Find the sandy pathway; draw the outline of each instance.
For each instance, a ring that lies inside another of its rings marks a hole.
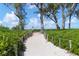
[[[24,56],[73,56],[73,55],[69,53],[65,50],[55,46],[50,42],[47,42],[45,38],[44,39],[44,35],[38,32],[34,33],[33,32],[33,36],[27,39],[25,43],[25,44],[27,48],[25,52],[24,51]]]

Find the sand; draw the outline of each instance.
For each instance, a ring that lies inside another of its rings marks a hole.
[[[50,42],[47,41],[47,39],[45,39],[44,35],[39,32],[34,32],[36,33],[32,33],[34,34],[26,40],[24,44],[25,44],[26,48],[26,51],[24,52],[24,56],[72,56],[74,55],[70,53],[65,50],[60,48],[56,46]]]

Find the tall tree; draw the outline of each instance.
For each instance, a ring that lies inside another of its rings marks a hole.
[[[52,3],[48,4],[48,9],[47,7],[48,13],[48,15],[47,15],[51,20],[55,22],[56,26],[56,29],[60,29],[60,28],[58,24],[57,13],[58,13],[59,5],[57,4]]]
[[[66,4],[63,3],[58,5],[60,5],[60,8],[62,12],[61,15],[62,13],[62,29],[65,29],[65,23],[66,19],[65,14],[65,10]]]
[[[67,18],[69,15],[69,30],[71,27],[71,18],[75,13],[75,12],[77,5],[76,3],[70,3],[66,5],[66,7],[68,11]]]
[[[19,28],[20,30],[24,30],[24,19],[27,13],[26,12],[25,10],[24,7],[26,4],[21,4],[21,3],[12,3],[12,4],[11,3],[10,4],[3,4],[6,6],[12,11],[12,8],[11,7],[14,7],[16,11],[15,14],[19,18]],[[10,7],[10,6],[12,6]]]
[[[40,17],[41,23],[41,27],[42,31],[41,29],[42,33],[44,31],[44,27],[43,18],[44,13],[43,15],[43,4],[41,2],[40,7]]]
[[[37,3],[33,4],[38,8],[40,14],[41,26],[41,31],[43,34],[44,30],[44,20],[43,22],[44,15],[46,11],[45,6],[45,4],[41,3]]]
[[[24,4],[19,3],[15,3],[17,4],[14,4],[14,6],[16,10],[16,15],[19,19],[19,29],[24,30],[24,26],[25,22],[24,24],[24,18],[27,13],[25,11],[23,7],[24,7]]]

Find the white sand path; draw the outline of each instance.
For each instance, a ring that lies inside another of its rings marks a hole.
[[[69,53],[65,50],[58,47],[57,47],[50,42],[47,42],[47,41],[44,36],[44,35],[38,32],[34,33],[32,33],[34,34],[25,41],[25,46],[27,47],[25,53],[24,51],[24,56],[73,56],[73,54]]]

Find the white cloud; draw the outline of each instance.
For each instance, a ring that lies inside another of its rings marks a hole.
[[[40,24],[40,20],[36,18],[31,18],[30,17],[29,22],[25,27],[27,29],[31,29],[32,27],[38,29],[41,27]]]
[[[36,18],[30,18],[29,25],[28,23],[25,27],[25,29],[31,29],[32,27],[36,29],[40,29],[41,27],[40,19]],[[48,29],[55,28],[55,25],[53,21],[48,19],[44,19],[44,28]]]
[[[75,17],[74,16],[71,20],[71,23],[75,23],[79,22],[79,20]],[[69,20],[67,20],[66,22],[68,25],[69,21]]]
[[[37,17],[40,17],[40,14],[37,14]]]
[[[0,25],[2,25],[2,21],[0,21]]]
[[[16,26],[18,24],[19,20],[17,16],[15,15],[13,11],[10,13],[6,13],[2,21],[2,23],[3,25],[11,28],[12,27]]]
[[[36,7],[35,5],[29,5],[28,9],[32,9]]]
[[[48,19],[45,19],[44,22],[44,28],[49,29],[55,28],[55,24],[52,20]]]
[[[76,17],[72,17],[71,20],[71,28],[78,28],[79,26],[79,21]],[[67,20],[66,23],[66,28],[68,28],[69,27],[68,22],[69,24],[69,20]]]

